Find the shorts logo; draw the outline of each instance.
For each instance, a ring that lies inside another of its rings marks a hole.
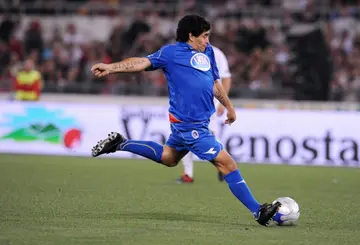
[[[199,134],[196,130],[192,130],[192,137],[195,139],[199,138]]]
[[[214,147],[211,148],[206,152],[203,154],[210,154],[214,155],[217,151],[214,150]]]
[[[209,58],[204,54],[202,53],[197,53],[193,55],[190,61],[191,65],[196,69],[203,71],[207,71],[210,70],[211,67]]]

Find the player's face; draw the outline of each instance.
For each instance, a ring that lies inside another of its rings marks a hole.
[[[194,47],[197,50],[201,52],[205,51],[206,47],[209,43],[209,41],[210,31],[205,31],[207,32],[204,32],[197,37],[193,37]]]

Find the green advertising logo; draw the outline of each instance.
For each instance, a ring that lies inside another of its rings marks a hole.
[[[79,125],[73,117],[65,116],[63,110],[49,110],[43,107],[26,107],[24,113],[4,113],[0,122],[0,127],[10,128],[10,131],[0,136],[0,140],[12,140],[18,142],[31,142],[35,141],[40,142],[46,142],[50,144],[62,144],[68,148],[74,148],[81,140],[81,131]]]

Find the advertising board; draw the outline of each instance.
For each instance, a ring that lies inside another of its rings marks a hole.
[[[357,129],[360,124],[360,113],[349,111],[304,111],[265,109],[237,109],[237,121],[230,126],[223,123],[223,118],[215,120],[209,125],[215,132],[217,137],[237,162],[306,165],[352,166],[359,166],[359,147],[360,137],[357,133]],[[152,140],[161,144],[165,143],[170,131],[168,119],[167,107],[161,106],[99,105],[74,104],[70,103],[36,103],[0,102],[0,153],[45,154],[83,156],[90,156],[91,149],[98,140],[102,139],[111,131],[121,132],[126,137],[130,139]],[[133,158],[137,156],[127,152],[118,152],[111,157]]]

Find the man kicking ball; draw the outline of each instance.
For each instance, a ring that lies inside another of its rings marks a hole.
[[[93,157],[118,151],[128,151],[142,156],[169,167],[174,167],[190,151],[202,159],[210,162],[224,175],[224,179],[235,197],[252,213],[256,221],[260,224],[266,226],[276,213],[281,204],[278,202],[274,204],[265,203],[261,205],[254,197],[239,170],[236,163],[211,132],[208,127],[211,115],[215,112],[214,97],[227,109],[227,115],[226,124],[231,125],[236,119],[235,110],[222,86],[219,82],[219,77],[213,49],[209,43],[210,23],[202,17],[197,15],[187,15],[179,21],[176,33],[177,43],[163,46],[160,50],[146,57],[132,57],[117,63],[107,64],[95,64],[91,69],[95,76],[102,77],[111,73],[122,72],[137,72],[148,70],[162,69],[167,79],[169,91],[169,117],[171,128],[171,133],[165,145],[161,145],[152,141],[128,140],[119,133],[111,132],[106,139],[100,141],[93,147],[92,152]]]

